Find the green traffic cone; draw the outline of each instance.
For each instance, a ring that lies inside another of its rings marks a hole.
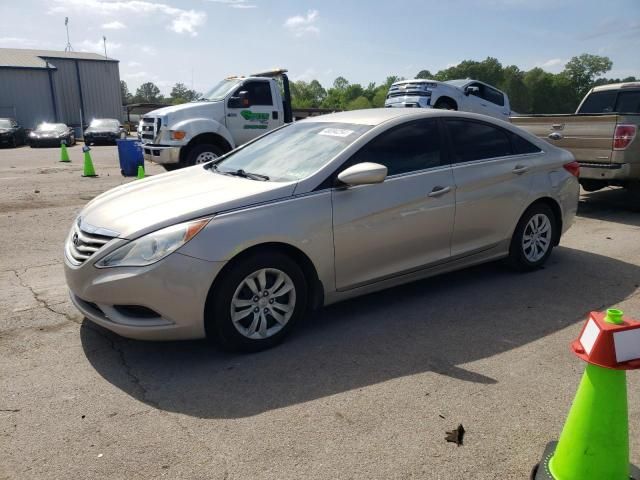
[[[586,368],[575,398],[554,453],[549,462],[549,471],[555,480],[630,480],[626,375],[624,370],[607,369],[589,363]]]
[[[70,160],[65,141],[62,141],[61,143],[60,158],[59,162],[63,162],[67,163],[71,161]]]
[[[84,162],[83,177],[96,177],[98,176],[95,172],[90,153],[90,148],[87,146],[83,147],[84,157]]]
[[[143,165],[139,165],[137,171],[137,179],[141,179],[145,178],[145,172],[144,167]]]

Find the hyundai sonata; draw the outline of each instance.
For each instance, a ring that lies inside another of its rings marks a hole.
[[[339,113],[312,118],[277,129],[212,162],[134,182],[103,193],[88,204],[74,222],[65,245],[65,272],[73,303],[88,319],[123,336],[150,340],[212,338],[228,349],[257,350],[274,345],[312,308],[447,271],[506,257],[519,270],[540,268],[572,222],[577,208],[579,167],[570,154],[500,120],[474,114],[444,110],[374,109]]]

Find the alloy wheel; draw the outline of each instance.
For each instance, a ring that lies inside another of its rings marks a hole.
[[[531,217],[524,230],[522,238],[522,247],[525,258],[531,263],[535,263],[544,257],[551,245],[552,231],[550,219],[544,214],[538,213]]]
[[[233,325],[240,334],[247,338],[258,340],[266,339],[278,333],[288,323],[294,312],[296,304],[296,290],[292,279],[283,271],[273,268],[263,268],[252,273],[243,280],[236,289],[231,301],[230,312]]]

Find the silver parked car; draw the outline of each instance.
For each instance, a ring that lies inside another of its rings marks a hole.
[[[274,130],[213,162],[141,180],[108,191],[91,201],[73,224],[65,246],[65,274],[73,302],[87,318],[125,337],[154,340],[212,338],[228,349],[257,350],[274,345],[286,335],[310,307],[316,307],[443,272],[506,257],[519,269],[528,270],[542,266],[574,219],[578,196],[578,166],[571,155],[503,121],[475,114],[437,110],[375,109],[339,113],[316,117]]]

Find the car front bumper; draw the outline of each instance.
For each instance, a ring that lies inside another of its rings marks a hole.
[[[208,262],[175,252],[164,259],[152,265],[144,267],[132,267],[96,268],[92,257],[79,266],[72,265],[65,257],[65,275],[72,302],[86,318],[124,337],[143,340],[170,340],[197,339],[205,337],[204,318],[206,300],[213,281],[226,262]]]
[[[160,164],[177,164],[180,160],[180,147],[149,144],[143,144],[143,152],[145,161]]]

